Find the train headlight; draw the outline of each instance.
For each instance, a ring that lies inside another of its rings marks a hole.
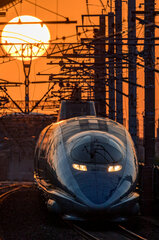
[[[116,172],[121,170],[122,168],[122,166],[120,165],[110,165],[107,170],[109,172]]]
[[[77,170],[82,171],[87,171],[87,166],[85,165],[76,164],[72,164],[72,167]]]

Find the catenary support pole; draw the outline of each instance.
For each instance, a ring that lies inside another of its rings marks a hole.
[[[136,4],[136,0],[128,0],[128,46],[128,61],[129,79],[130,83],[129,84],[129,130],[135,144],[136,147],[137,145],[137,99],[136,97],[137,93],[137,89],[135,84],[137,83],[136,74],[136,63],[137,57],[136,52],[136,20],[135,16]],[[133,84],[133,85],[131,84],[132,82]]]
[[[105,15],[100,15],[99,18],[100,24],[99,29],[94,29],[94,49],[95,60],[94,65],[95,71],[94,88],[95,104],[96,108],[97,116],[101,116],[105,117],[106,115],[106,89],[105,78],[106,74],[105,61],[105,27],[106,29],[105,22]]]
[[[111,12],[109,13],[108,14],[108,25],[109,43],[109,47],[108,51],[109,59],[109,77],[108,81],[109,91],[109,118],[113,120],[115,120],[115,85],[114,68],[114,14],[115,13]]]
[[[122,125],[123,121],[123,96],[121,93],[123,92],[122,77],[123,73],[122,75],[122,0],[115,0],[115,16],[116,22],[115,20],[116,36],[116,75],[118,79],[116,82],[116,90],[117,88],[116,95],[116,108],[117,114],[116,118],[117,122],[121,123]]]
[[[151,213],[153,202],[153,166],[155,155],[155,73],[154,69],[155,63],[155,43],[154,39],[155,35],[155,29],[154,25],[155,21],[155,16],[154,12],[155,8],[155,0],[145,0],[145,21],[151,24],[145,24],[145,42],[144,49],[145,71],[145,106],[144,129],[144,135],[145,157],[145,165],[143,171],[142,180],[142,195],[141,199],[142,205],[144,209],[144,213],[149,214]]]

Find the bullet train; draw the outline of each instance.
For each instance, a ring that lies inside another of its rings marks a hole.
[[[138,213],[139,209],[138,201],[140,196],[135,192],[138,173],[138,165],[136,153],[132,139],[125,127],[118,123],[107,118],[97,117],[89,106],[89,111],[82,112],[77,114],[78,108],[81,110],[84,105],[80,107],[75,106],[69,109],[74,109],[74,117],[69,118],[67,115],[69,108],[65,109],[67,104],[63,102],[62,119],[63,119],[46,127],[41,133],[36,146],[35,155],[35,166],[34,177],[38,188],[42,190],[46,199],[48,209],[56,214],[60,215],[63,219],[72,220],[85,220],[103,218],[113,221],[121,220]]]

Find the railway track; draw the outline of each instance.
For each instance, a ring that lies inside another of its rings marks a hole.
[[[137,232],[139,235],[143,236],[143,239],[158,240],[159,238],[159,224],[158,217],[156,218],[152,216],[151,217],[139,216],[138,216],[124,224],[123,228],[129,229],[130,232],[133,231]],[[134,239],[136,239],[135,237]]]
[[[108,229],[104,231],[105,230],[99,231],[95,231],[97,232],[91,231],[87,231],[87,230],[82,228],[75,224],[67,222],[65,222],[69,227],[78,233],[80,237],[84,238],[82,239],[93,240],[108,240],[112,239],[121,240],[148,240],[140,235],[133,232],[120,225],[117,226],[112,228],[111,226],[111,230]]]
[[[158,239],[157,237],[153,238],[154,236],[154,230],[153,229],[158,227],[154,225],[152,220],[150,223],[149,219],[145,219],[141,217],[139,217],[126,224],[124,223],[115,226],[114,224],[109,225],[106,223],[94,225],[89,225],[82,223],[83,224],[79,223],[78,224],[74,222],[64,221],[65,225],[67,224],[67,229],[63,231],[69,231],[68,226],[72,231],[76,232],[79,240],[87,239],[88,240],[108,240],[112,239],[119,240],[146,240],[146,239],[150,240]],[[1,184],[0,182],[0,204],[7,198],[14,193],[21,190],[22,189],[31,187],[33,185],[26,183],[7,183]],[[141,225],[143,226],[143,230],[139,227],[138,228],[135,226],[139,226],[138,222],[139,221],[141,221]],[[147,225],[150,226],[151,232],[151,236],[147,229]],[[152,229],[152,224],[154,228]],[[0,233],[1,233],[1,229],[0,228]],[[1,234],[0,235],[0,240],[1,238]],[[57,223],[57,218],[56,221]]]
[[[133,231],[128,230],[128,229],[121,225],[119,225],[118,224],[117,229],[118,232],[126,237],[131,240],[148,240],[148,239],[143,237],[138,234],[133,232]]]
[[[72,229],[78,233],[82,238],[89,240],[101,240],[101,239],[97,237],[85,230],[78,226],[74,224],[67,223],[71,229]]]
[[[9,196],[17,191],[18,191],[23,188],[25,187],[29,187],[32,185],[27,185],[23,183],[24,184],[20,183],[13,183],[5,182],[1,182],[0,185],[0,204],[3,203],[4,200],[9,197]],[[1,229],[1,225],[0,228],[0,240],[4,240],[3,234],[3,230]]]
[[[31,185],[32,184],[17,183],[1,183],[0,188],[0,203],[5,200],[8,196],[21,189],[22,188],[30,187]]]

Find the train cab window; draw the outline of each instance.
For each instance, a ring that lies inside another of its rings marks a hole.
[[[75,142],[70,153],[72,160],[83,163],[100,164],[107,164],[120,162],[124,157],[124,152],[121,146],[113,139],[104,136],[98,135],[95,136],[91,135],[86,135],[79,137]]]

